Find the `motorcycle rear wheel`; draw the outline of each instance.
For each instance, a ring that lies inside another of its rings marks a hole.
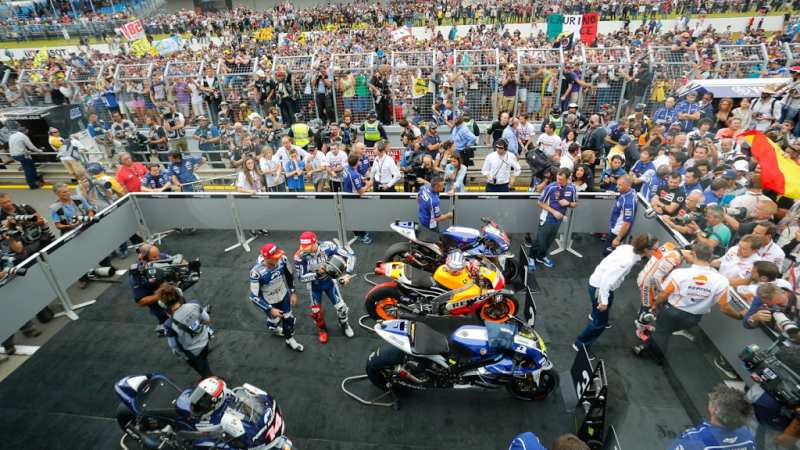
[[[373,385],[383,390],[387,390],[387,385],[389,378],[391,372],[397,364],[401,364],[405,358],[405,354],[397,348],[391,345],[383,344],[370,354],[367,360],[365,369],[367,377]]]
[[[513,281],[518,275],[520,273],[519,266],[516,260],[512,258],[510,258],[505,261],[505,266],[503,270],[503,275],[506,281],[509,282]]]
[[[504,323],[511,319],[516,313],[519,307],[516,299],[512,297],[504,296],[503,301],[499,303],[496,303],[488,301],[478,310],[477,314],[480,319],[485,322],[491,322]]]
[[[384,255],[384,262],[407,262],[406,255],[408,254],[410,245],[406,242],[400,242],[391,245],[386,251]]]
[[[370,317],[374,320],[393,320],[399,317],[397,306],[401,293],[397,287],[391,286],[383,286],[373,290],[368,293],[365,299],[365,308]]]
[[[124,431],[129,423],[136,419],[136,415],[123,403],[119,403],[115,415],[116,420],[120,428]]]
[[[559,376],[557,372],[552,369],[541,372],[538,385],[532,387],[529,382],[533,379],[527,378],[522,379],[514,377],[506,386],[509,393],[515,398],[526,401],[540,401],[545,399],[559,384]]]

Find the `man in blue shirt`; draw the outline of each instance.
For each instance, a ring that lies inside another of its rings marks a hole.
[[[182,192],[203,191],[202,184],[196,182],[199,180],[194,172],[196,168],[207,162],[204,157],[189,156],[185,156],[179,151],[171,151],[169,154],[170,163],[167,170],[170,176],[172,186],[180,188]]]
[[[617,190],[620,194],[615,203],[612,209],[609,221],[609,233],[607,237],[607,241],[610,245],[604,250],[604,255],[608,255],[621,244],[632,228],[634,222],[637,204],[636,192],[631,188],[632,182],[630,175],[625,175],[617,179]]]
[[[455,148],[455,154],[460,155],[468,147],[472,147],[477,143],[477,138],[469,128],[464,123],[463,117],[459,117],[454,124],[451,133],[451,139],[453,140]]]
[[[81,225],[83,222],[76,219],[80,216],[93,216],[95,212],[84,198],[74,199],[72,198],[70,189],[66,184],[60,183],[53,186],[53,191],[57,198],[57,202],[50,205],[49,210],[51,214],[51,219],[55,227],[60,231],[62,235]]]
[[[687,429],[672,442],[668,450],[700,450],[711,449],[752,450],[756,449],[754,437],[747,427],[751,412],[752,406],[741,391],[723,384],[718,384],[709,395],[708,409],[709,419],[702,422],[697,426]]]
[[[221,134],[218,127],[210,123],[206,116],[198,116],[199,125],[196,129],[193,138],[197,140],[199,149],[207,160],[212,162],[212,168],[224,168],[224,164],[221,163],[221,156],[219,152],[221,139]]]
[[[343,192],[355,193],[360,195],[371,190],[371,180],[365,181],[357,169],[362,157],[354,152],[348,156],[348,166],[344,171],[342,188]],[[372,243],[372,240],[368,233],[361,231],[353,231],[354,235],[360,239],[363,243],[368,245]]]
[[[676,102],[675,98],[670,96],[671,97],[666,98],[664,105],[657,110],[652,117],[653,123],[663,122],[665,124],[671,124],[677,120],[677,111],[675,107]]]
[[[439,193],[444,190],[444,180],[437,176],[432,179],[431,183],[422,185],[418,192],[418,212],[420,225],[432,230],[438,232],[438,223],[447,220],[452,219],[453,213],[449,212],[445,214],[441,214]]]
[[[646,186],[647,182],[655,177],[656,168],[652,160],[651,154],[649,150],[645,148],[640,151],[640,159],[634,163],[630,171],[634,185],[637,191],[639,191]]]
[[[675,108],[677,114],[677,118],[680,123],[681,131],[688,132],[695,128],[696,121],[701,119],[700,105],[696,102],[697,94],[693,91],[686,95],[686,99],[678,103]]]
[[[518,123],[518,119],[512,118],[504,129],[501,136],[502,139],[505,139],[508,145],[507,150],[514,155],[518,155],[519,151],[519,145],[517,135],[515,130]]]
[[[561,223],[567,212],[567,208],[575,208],[577,204],[577,192],[575,186],[569,180],[571,173],[568,168],[562,168],[557,171],[556,180],[545,187],[538,201],[538,205],[542,210],[540,216],[536,239],[531,249],[531,257],[537,262],[551,269],[555,265],[546,255],[556,237]]]

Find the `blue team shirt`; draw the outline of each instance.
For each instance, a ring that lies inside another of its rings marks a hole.
[[[347,167],[344,171],[343,182],[342,188],[344,192],[358,193],[359,190],[365,187],[365,184],[362,176],[358,171],[351,167]]]
[[[636,161],[631,169],[631,173],[638,178],[641,178],[643,174],[644,174],[649,170],[655,171],[656,169],[654,164],[652,161],[645,163],[640,162],[642,161]]]
[[[577,202],[577,192],[573,183],[567,183],[566,185],[562,186],[556,182],[552,182],[544,188],[539,201],[546,204],[563,215],[566,215],[567,207],[560,205],[558,200],[565,199],[571,202]],[[560,223],[561,221],[557,219],[548,211],[542,211],[546,213],[545,222],[548,223]]]
[[[653,122],[655,123],[660,120],[665,122],[664,123],[668,126],[677,120],[677,115],[678,111],[675,107],[668,109],[665,107],[660,107],[654,114],[652,118]]]
[[[668,450],[703,450],[708,449],[723,450],[727,449],[732,450],[756,450],[754,437],[747,427],[745,426],[732,430],[717,426],[712,424],[707,421],[703,421],[699,426],[688,429],[679,435],[671,444]]]
[[[721,198],[714,193],[714,192],[709,189],[708,189],[703,192],[704,196],[704,201],[703,203],[707,205],[715,204],[719,204],[721,202]]]
[[[619,168],[615,170],[610,167],[608,167],[602,171],[601,176],[601,180],[600,187],[605,190],[617,192],[616,179],[626,174],[626,173],[623,167],[619,167]],[[611,183],[606,183],[602,180],[607,176],[612,178]]]
[[[692,114],[700,110],[700,106],[696,103],[690,103],[684,100],[678,103],[675,108],[676,114],[676,118],[678,113]],[[681,131],[688,132],[695,128],[695,120],[680,120]]]
[[[633,224],[636,211],[636,196],[635,191],[632,189],[618,197],[612,209],[609,221],[609,230],[612,234],[617,235],[622,227],[623,223],[630,223],[629,231]]]
[[[698,182],[699,183],[689,184],[684,184],[684,190],[687,195],[693,191],[696,190],[703,192],[703,189],[702,185]]]
[[[60,222],[62,218],[66,218],[67,221],[71,222],[73,218],[86,214],[91,208],[88,202],[82,198],[75,199],[66,205],[60,202],[53,203],[49,208],[51,215],[51,220],[54,222]],[[74,203],[76,201],[80,203],[80,207]],[[57,211],[62,210],[60,215]]]
[[[149,172],[142,178],[142,185],[147,187],[151,189],[158,189],[171,182],[168,174],[163,172],[159,172],[159,175],[154,176]]]
[[[195,174],[194,171],[201,161],[200,157],[184,155],[181,162],[177,164],[171,162],[168,167],[167,171],[170,177],[175,176],[181,184],[190,183],[199,180]],[[193,191],[192,186],[182,186],[182,191]]]
[[[370,169],[371,162],[369,156],[365,153],[361,157],[358,164],[357,169],[358,172],[362,177],[367,175]]]
[[[420,188],[418,193],[419,221],[422,226],[431,229],[437,229],[437,224],[435,218],[441,215],[439,194],[432,190],[431,184],[425,184]]]

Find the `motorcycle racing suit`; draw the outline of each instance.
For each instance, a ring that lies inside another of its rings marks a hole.
[[[310,292],[311,304],[311,316],[319,330],[319,338],[321,343],[326,343],[328,338],[326,325],[321,302],[323,293],[327,296],[336,310],[339,324],[347,337],[352,337],[354,333],[348,322],[349,309],[342,296],[337,278],[344,274],[331,273],[331,267],[329,263],[335,262],[340,263],[345,262],[345,271],[347,275],[353,275],[356,259],[355,254],[330,241],[321,241],[314,249],[306,251],[298,250],[294,256],[295,267],[297,272],[299,281],[307,283]]]
[[[654,252],[637,277],[637,285],[640,291],[641,307],[635,323],[637,336],[645,342],[654,329],[655,316],[650,310],[655,298],[663,288],[663,283],[672,270],[680,266],[684,260],[683,252],[673,243],[667,242]]]
[[[294,340],[293,336],[295,320],[291,310],[291,295],[295,292],[292,275],[286,256],[281,256],[274,268],[270,268],[265,264],[263,256],[259,256],[258,261],[250,272],[250,290],[249,297],[250,301],[267,314],[266,326],[268,330],[286,339],[286,344],[295,351],[302,351],[303,347]],[[272,312],[274,308],[278,309],[282,314],[277,317],[273,317]]]

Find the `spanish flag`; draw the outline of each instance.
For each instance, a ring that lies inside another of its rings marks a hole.
[[[791,159],[786,157],[782,149],[761,132],[750,130],[738,136],[750,144],[751,155],[759,162],[763,187],[789,198],[800,199],[800,165]]]

